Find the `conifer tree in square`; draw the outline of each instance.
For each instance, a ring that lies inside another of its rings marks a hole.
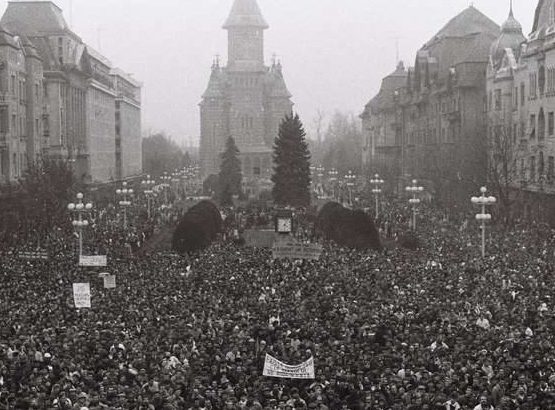
[[[303,207],[310,205],[310,186],[311,182],[310,171],[310,154],[304,128],[298,114],[292,114],[285,117],[280,125],[279,132],[274,144],[274,153],[273,157],[274,165],[274,173],[272,180],[274,184],[272,192],[275,203],[282,206]]]
[[[240,195],[241,193],[242,176],[241,163],[239,156],[240,152],[235,142],[233,137],[229,137],[226,143],[226,148],[221,157],[221,163],[219,177],[218,197],[221,205],[225,206],[233,204],[233,195]]]

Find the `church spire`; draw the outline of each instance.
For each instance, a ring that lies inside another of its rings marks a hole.
[[[262,29],[267,29],[269,26],[264,18],[256,0],[235,0],[230,14],[223,27],[225,29],[230,29],[236,27],[250,27]]]

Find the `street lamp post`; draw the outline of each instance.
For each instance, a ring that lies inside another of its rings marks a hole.
[[[352,197],[352,192],[353,188],[355,185],[356,176],[350,169],[348,173],[345,177],[346,181],[347,181],[346,184],[348,188],[349,194],[349,203],[352,208],[353,204]]]
[[[132,205],[130,200],[128,200],[128,195],[130,196],[134,193],[133,189],[128,189],[127,186],[127,182],[123,182],[123,187],[122,189],[118,189],[116,190],[116,194],[123,197],[123,200],[119,201],[119,205],[123,208],[124,217],[123,226],[124,230],[127,226],[127,208]]]
[[[376,220],[379,216],[379,196],[382,192],[382,188],[381,188],[385,183],[385,181],[377,174],[375,174],[374,178],[370,180],[370,184],[375,185],[375,186],[372,190],[372,192],[375,196],[375,208]]]
[[[338,171],[334,168],[332,168],[329,172],[329,180],[332,185],[332,191],[333,199],[336,200],[336,191],[335,186],[337,181]]]
[[[83,214],[90,211],[94,206],[90,203],[83,203],[83,194],[79,192],[76,196],[77,200],[76,203],[72,203],[68,204],[68,211],[76,213],[77,219],[72,219],[72,224],[78,233],[79,241],[79,257],[81,257],[83,253],[83,229],[89,226],[89,221],[83,218]]]
[[[154,194],[153,187],[156,183],[154,180],[152,180],[150,175],[147,175],[147,179],[142,181],[141,183],[144,188],[145,188],[144,193],[146,195],[147,201],[147,207],[148,217],[150,220],[151,216],[151,201]]]
[[[472,203],[481,207],[481,212],[476,215],[476,220],[481,222],[482,238],[481,250],[482,252],[482,257],[485,257],[486,253],[486,222],[491,221],[492,217],[490,213],[486,213],[486,207],[496,204],[496,198],[492,196],[486,196],[487,190],[486,186],[480,189],[481,195],[480,197],[472,197],[471,200]]]
[[[162,184],[161,184],[164,189],[165,201],[167,205],[168,202],[168,190],[170,187],[170,182],[172,178],[167,172],[164,172],[164,175],[160,177],[162,181]]]
[[[416,230],[416,225],[417,221],[416,214],[416,208],[421,202],[417,195],[421,193],[425,190],[422,186],[418,186],[418,180],[414,179],[411,186],[406,187],[406,191],[410,194],[412,194],[412,198],[409,199],[409,203],[412,207],[412,227],[415,232]]]

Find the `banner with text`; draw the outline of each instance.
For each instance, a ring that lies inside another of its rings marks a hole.
[[[273,259],[294,259],[319,260],[323,249],[321,245],[315,244],[307,244],[291,242],[278,242],[273,246],[272,251]]]
[[[91,300],[90,283],[73,283],[73,290],[75,307],[79,309],[82,308],[91,308]]]
[[[314,363],[314,359],[313,357],[301,364],[296,366],[286,365],[270,355],[266,353],[265,363],[264,365],[263,376],[280,378],[301,379],[315,379]]]
[[[116,287],[116,276],[114,275],[105,275],[107,276],[103,276],[104,284],[104,288],[107,289],[115,289]]]
[[[40,250],[36,251],[23,251],[18,253],[18,257],[21,259],[28,260],[48,260],[49,258],[47,251],[43,250]]]
[[[106,267],[107,265],[107,256],[105,255],[81,255],[79,259],[79,266],[86,267]]]

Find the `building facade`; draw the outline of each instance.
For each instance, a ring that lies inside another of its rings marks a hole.
[[[369,103],[362,115],[366,152],[365,162],[370,170],[383,172],[385,177],[405,183],[402,179],[415,177],[426,181],[427,188],[438,196],[454,198],[452,188],[456,187],[464,191],[464,186],[473,187],[480,178],[484,178],[487,157],[484,142],[486,138],[486,117],[485,112],[486,90],[486,74],[489,61],[489,50],[492,43],[500,34],[499,26],[472,6],[471,6],[452,19],[418,51],[414,66],[405,70],[401,65],[397,71],[385,79],[380,94]]]
[[[201,126],[200,156],[202,177],[219,173],[220,159],[228,137],[233,137],[239,149],[244,179],[248,182],[253,181],[269,180],[273,166],[272,157],[272,145],[278,134],[279,124],[284,117],[292,112],[291,96],[285,83],[280,62],[274,60],[269,68],[264,62],[264,31],[269,27],[262,15],[256,0],[235,0],[229,17],[223,27],[228,31],[228,62],[226,67],[221,66],[218,58],[214,62],[208,86],[200,104]]]
[[[42,137],[43,79],[42,61],[35,48],[27,39],[15,36],[0,25],[0,172],[0,183],[6,183],[20,178],[24,173],[29,163],[41,155],[46,144]]]
[[[500,37],[492,46],[487,85],[488,99],[489,140],[491,145],[490,166],[499,177],[504,188],[513,194],[520,192],[527,203],[552,199],[555,194],[555,47],[555,0],[540,0],[537,5],[533,27],[528,39],[523,35],[521,26],[515,19],[511,10]]]
[[[139,114],[126,115],[127,120],[134,122],[126,125],[126,132],[117,138],[118,124],[117,118],[118,112],[117,104],[125,92],[116,88],[117,79],[122,77],[121,71],[115,70],[109,60],[84,43],[67,25],[61,9],[50,1],[10,1],[0,23],[5,38],[10,36],[22,44],[22,51],[26,62],[21,65],[21,74],[15,68],[10,70],[9,81],[24,81],[27,96],[17,113],[9,113],[25,125],[25,132],[18,131],[25,143],[15,144],[16,137],[10,135],[11,143],[9,156],[4,152],[2,168],[12,170],[4,179],[8,181],[20,178],[29,163],[45,158],[68,162],[79,180],[88,183],[106,182],[139,174],[141,158],[140,97],[133,99],[134,109],[139,109]],[[130,84],[135,96],[140,94],[140,84],[131,79]]]

